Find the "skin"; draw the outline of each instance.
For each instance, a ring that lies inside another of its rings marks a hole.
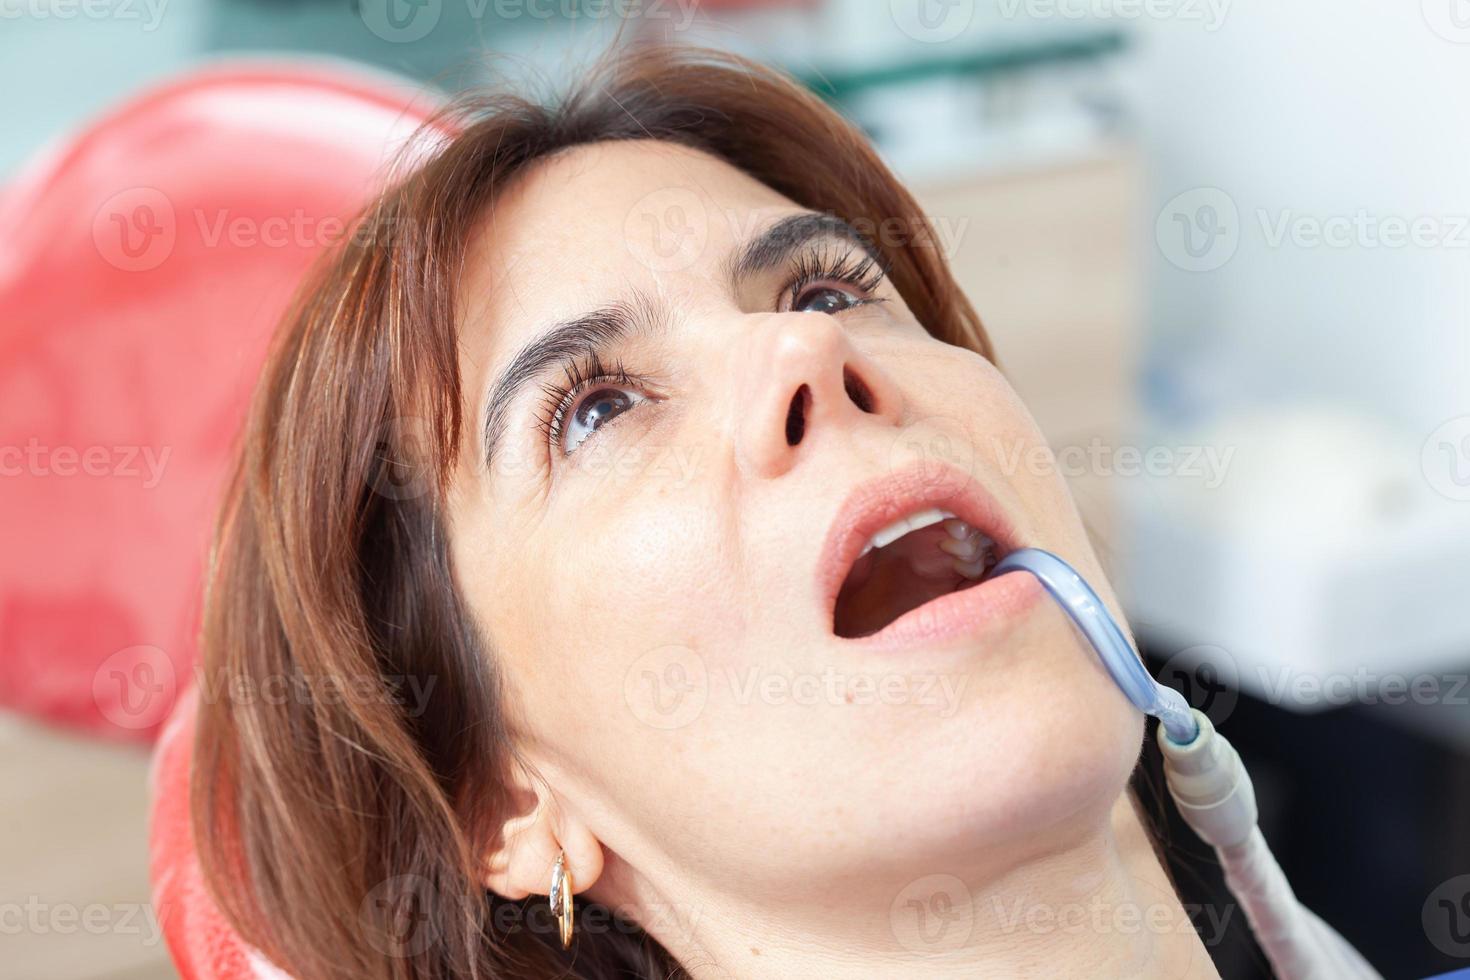
[[[485,855],[485,884],[507,898],[546,894],[557,850],[565,850],[575,890],[630,913],[699,977],[1215,976],[1156,859],[1125,791],[1144,726],[1055,608],[1045,601],[956,641],[894,654],[837,638],[815,584],[820,545],[849,489],[906,461],[903,438],[938,425],[962,442],[964,467],[1001,503],[1025,543],[1052,549],[1077,565],[1117,609],[1065,486],[1057,473],[1013,463],[1044,441],[1017,395],[988,360],[928,336],[887,281],[873,291],[884,300],[835,313],[788,309],[786,270],[766,271],[732,289],[728,258],[748,237],[801,208],[732,167],[691,149],[649,141],[580,147],[534,166],[501,194],[472,245],[462,280],[461,362],[469,418],[482,417],[488,391],[517,352],[553,323],[638,296],[662,310],[664,329],[615,348],[642,401],[560,457],[536,421],[547,405],[538,384],[510,405],[498,456],[486,466],[478,424],[469,427],[456,475],[450,533],[456,576],[506,685],[520,765],[503,843]],[[794,390],[803,383],[812,393],[803,440],[790,446],[783,427]],[[875,412],[861,412],[842,390],[845,365],[874,393]],[[670,228],[697,231],[670,259]]]

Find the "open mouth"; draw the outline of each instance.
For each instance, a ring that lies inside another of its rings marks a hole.
[[[934,600],[978,585],[1003,556],[997,542],[952,512],[938,507],[926,507],[900,517],[872,534],[846,574],[837,595],[833,613],[833,631],[840,638],[858,638],[876,634],[906,614]]]

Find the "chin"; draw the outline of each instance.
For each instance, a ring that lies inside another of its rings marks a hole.
[[[904,736],[915,746],[891,774],[896,785],[871,797],[883,800],[882,815],[894,838],[906,841],[908,866],[941,865],[966,853],[988,874],[1072,840],[1080,841],[1107,829],[1114,807],[1127,787],[1141,750],[1146,721],[1117,690],[1059,612],[1053,609],[1005,651],[975,651],[965,697],[951,718],[933,718]]]

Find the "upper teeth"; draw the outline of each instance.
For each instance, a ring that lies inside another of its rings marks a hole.
[[[859,555],[864,555],[875,548],[882,548],[908,533],[948,519],[956,518],[953,513],[936,508],[929,508],[899,519],[875,533],[869,540]]]
[[[938,566],[921,554],[909,555],[914,571],[927,576],[955,572],[968,579],[979,580],[996,559],[996,547],[994,541],[952,513],[938,508],[930,508],[913,513],[886,526],[872,536],[861,551],[860,558],[877,548],[882,548],[911,532],[942,522],[945,533],[938,542],[938,549],[947,555]]]

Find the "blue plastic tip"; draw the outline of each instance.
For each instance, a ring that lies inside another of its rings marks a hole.
[[[1154,680],[1099,596],[1074,568],[1053,553],[1037,548],[1023,548],[1005,555],[991,574],[1000,575],[1023,570],[1035,576],[1088,640],[1117,686],[1138,709],[1159,719],[1169,740],[1179,745],[1190,744],[1198,734],[1198,726],[1188,703],[1179,692]]]

